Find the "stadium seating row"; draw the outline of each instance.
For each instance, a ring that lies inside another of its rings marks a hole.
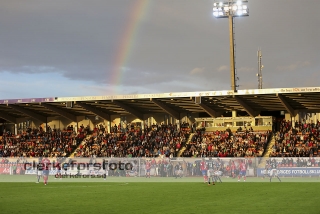
[[[188,124],[184,124],[179,130],[176,125],[161,125],[155,125],[138,130],[132,129],[123,129],[114,127],[111,133],[107,133],[106,129],[102,126],[96,127],[91,131],[81,126],[76,134],[71,126],[70,128],[63,130],[48,128],[48,132],[44,132],[40,126],[38,129],[29,129],[24,133],[15,136],[10,133],[5,133],[0,142],[0,157],[37,157],[47,155],[50,157],[67,157],[71,155],[77,157],[176,157],[180,149],[185,146],[186,148],[182,154],[183,157],[261,157],[266,149],[267,145],[272,133],[268,131],[261,131],[231,132],[231,130],[208,132],[202,130],[198,130],[192,135],[192,139],[189,139],[190,143],[186,144],[188,140],[191,130]],[[274,134],[275,142],[270,157],[302,157],[319,156],[320,152],[320,122],[314,123],[296,122],[293,127],[291,121],[282,121],[280,125],[280,131]],[[297,163],[283,162],[283,166],[295,166],[300,165]]]
[[[271,152],[270,157],[310,157],[314,156],[315,157],[319,156],[320,152],[320,143],[319,145],[320,137],[320,122],[314,123],[296,122],[293,128],[291,121],[284,121],[281,123],[281,127],[280,132],[275,134],[275,144],[272,149],[273,149],[272,154]]]
[[[188,138],[190,131],[188,128],[182,128],[178,131],[178,127],[170,124],[168,125],[154,125],[150,127],[147,127],[143,130],[128,130],[114,129],[115,132],[107,133],[106,131],[102,132],[98,130],[90,137],[84,140],[84,141],[75,152],[75,157],[89,157],[93,156],[98,157],[156,157],[160,156],[167,157],[175,157],[178,151]]]
[[[38,157],[47,155],[50,157],[68,157],[75,150],[85,137],[86,135],[85,133],[80,131],[76,133],[72,130],[49,129],[48,132],[44,132],[41,128],[37,129],[28,129],[27,132],[16,135],[16,136],[10,133],[5,133],[0,141],[0,157]]]
[[[263,154],[268,142],[271,133],[267,131],[265,132],[257,132],[252,131],[242,132],[231,132],[230,130],[224,131],[217,131],[209,133],[198,130],[193,136],[190,143],[187,145],[187,149],[183,153],[183,157],[261,157]]]

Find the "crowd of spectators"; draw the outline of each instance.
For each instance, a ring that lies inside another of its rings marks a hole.
[[[187,146],[182,155],[184,157],[261,157],[264,153],[271,134],[270,130],[264,132],[249,130],[232,132],[231,130],[207,132],[197,129],[187,145],[186,143],[193,128],[186,124],[182,124],[178,129],[177,125],[153,124],[155,125],[137,128],[129,124],[125,128],[118,125],[112,126],[110,134],[103,125],[96,126],[92,131],[89,127],[80,126],[77,133],[71,126],[63,130],[57,129],[52,129],[48,126],[45,132],[41,126],[33,129],[29,128],[24,132],[14,135],[9,131],[5,131],[0,141],[0,157],[37,157],[47,155],[50,157],[56,157],[58,156],[67,157],[73,154],[77,157],[175,157],[183,146]],[[320,156],[320,121],[308,123],[304,121],[292,123],[293,122],[284,120],[280,124],[280,131],[274,134],[275,142],[269,157],[283,157],[286,162],[284,165],[290,165],[286,158],[295,157],[307,158]]]
[[[57,129],[52,129],[48,126],[45,132],[41,126],[33,129],[29,128],[24,132],[15,135],[9,131],[4,132],[3,136],[0,140],[0,157],[38,157],[47,155],[50,157],[67,157],[75,150],[85,137],[86,133],[80,130],[76,133],[71,126],[63,130]]]
[[[177,153],[187,140],[189,136],[190,130],[187,126],[184,126],[179,129],[176,125],[171,124],[167,125],[162,124],[160,125],[156,124],[137,129],[129,124],[124,128],[115,125],[111,130],[111,133],[106,132],[103,126],[97,127],[94,130],[91,137],[84,140],[84,141],[75,152],[75,157],[89,157],[93,156],[98,157],[176,157]]]
[[[270,131],[262,132],[255,132],[251,130],[232,132],[229,128],[225,131],[206,132],[199,130],[194,134],[190,142],[187,146],[186,150],[181,154],[185,157],[261,157],[265,150],[271,133]]]
[[[280,131],[275,134],[275,143],[270,154],[270,157],[320,157],[320,143],[319,145],[320,137],[320,123],[318,120],[315,124],[312,120],[309,124],[305,121],[297,122],[297,121],[293,124],[289,121],[281,121]]]
[[[278,161],[279,167],[318,167],[320,163],[319,164],[320,159],[315,159],[314,157],[304,158],[299,158],[301,157],[295,158],[291,157],[287,157],[282,159],[278,159]]]

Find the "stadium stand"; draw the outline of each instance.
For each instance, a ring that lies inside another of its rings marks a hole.
[[[190,133],[190,128],[186,125],[183,126],[178,130],[177,126],[171,124],[167,125],[162,124],[162,125],[145,126],[145,128],[140,130],[130,129],[130,125],[125,129],[115,126],[110,134],[97,128],[89,138],[85,139],[83,144],[78,147],[75,152],[74,157],[89,157],[93,156],[100,157],[160,157],[158,156],[167,157],[176,157],[178,152],[183,145],[185,145]]]
[[[293,127],[291,121],[284,121],[281,123],[281,127],[280,131],[275,134],[275,144],[272,149],[274,149],[269,156],[272,157],[318,157],[320,153],[320,143],[319,145],[320,137],[320,123],[318,120],[315,124],[314,122],[308,123],[304,121],[299,122],[295,122]]]
[[[182,155],[184,157],[261,157],[265,151],[271,132],[267,131],[266,132],[252,131],[254,130],[242,132],[231,132],[231,130],[210,132],[206,132],[203,130],[198,130],[193,136]]]
[[[14,135],[10,132],[6,132],[2,137],[0,141],[0,157],[38,157],[46,155],[50,157],[68,157],[78,146],[86,136],[86,132],[80,128],[77,133],[73,131],[73,127],[68,127],[63,130],[55,129],[51,129],[49,126],[47,132],[44,132],[42,128],[40,127],[36,129],[27,128],[26,132],[22,132],[18,135]]]

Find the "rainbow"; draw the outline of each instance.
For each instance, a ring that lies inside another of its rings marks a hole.
[[[130,13],[129,19],[122,36],[118,50],[117,50],[115,59],[113,64],[110,82],[112,89],[110,90],[113,94],[118,92],[119,86],[121,83],[122,78],[124,73],[124,69],[132,51],[135,40],[138,33],[140,23],[146,13],[150,0],[135,0],[134,7],[131,14]]]

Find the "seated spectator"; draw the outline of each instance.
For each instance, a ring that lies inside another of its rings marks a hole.
[[[308,157],[319,156],[320,146],[319,142],[320,140],[320,122],[315,123],[311,122],[312,123],[307,123],[304,121],[299,122],[295,121],[295,125],[293,128],[290,121],[283,121],[280,126],[280,130],[275,136],[275,144],[273,148],[273,151],[270,156],[275,157]]]
[[[205,132],[199,129],[194,135],[183,154],[184,157],[261,157],[263,154],[267,144],[271,132],[240,132],[232,133],[230,129],[229,130],[223,131]]]
[[[38,157],[46,155],[50,157],[64,156],[66,157],[70,155],[77,147],[82,141],[85,136],[83,133],[76,133],[70,130],[71,125],[68,130],[50,129],[50,132],[46,132],[42,129],[39,128],[35,129],[28,128],[27,131],[16,136],[12,135],[9,138],[6,134],[0,141],[0,155],[4,157]]]
[[[159,125],[153,124],[150,128],[147,126],[143,129],[136,130],[134,129],[129,130],[127,129],[119,129],[114,125],[113,132],[109,133],[105,131],[92,136],[84,141],[84,144],[75,151],[75,157],[88,157],[91,155],[95,155],[98,157],[154,157],[162,156],[167,157],[176,157],[178,152],[182,145],[184,145],[189,136],[190,130],[185,128],[180,130],[175,126],[171,124],[167,125]]]

